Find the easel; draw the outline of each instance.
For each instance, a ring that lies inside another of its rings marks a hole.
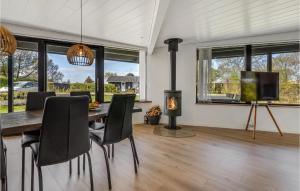
[[[259,105],[256,100],[256,102],[252,102],[251,105],[250,113],[249,114],[246,127],[246,131],[248,130],[249,124],[251,117],[253,109],[254,109],[254,126],[252,138],[255,139],[256,131],[256,124],[257,112],[257,108]],[[276,126],[278,131],[280,135],[280,136],[284,136],[283,135],[273,115],[268,105],[269,104],[264,104],[260,106],[265,106],[268,112]]]

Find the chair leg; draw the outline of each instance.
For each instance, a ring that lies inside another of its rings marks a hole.
[[[31,191],[34,191],[34,157],[32,153],[31,167]]]
[[[78,158],[78,175],[80,175],[80,155]]]
[[[137,169],[136,158],[134,148],[133,143],[131,138],[129,138],[131,145],[132,152],[133,156],[134,164],[135,173],[137,174]]]
[[[8,191],[7,175],[7,154],[5,149],[3,154],[4,156],[5,170],[5,177],[1,177],[1,190],[6,191]]]
[[[92,168],[91,158],[89,153],[87,153],[88,162],[89,166],[90,177],[91,191],[95,191],[94,190],[93,175]]]
[[[85,160],[86,156],[87,155],[83,154],[83,170],[85,173]]]
[[[139,164],[139,160],[138,155],[136,149],[135,142],[133,136],[131,138],[133,146],[134,149],[137,162],[138,166]]]
[[[2,178],[4,179],[1,179],[1,190],[6,191],[7,191],[6,184],[7,184],[6,180],[7,182],[6,178]]]
[[[108,158],[110,158],[110,145],[106,145],[107,149]]]
[[[25,179],[24,181],[25,177],[25,147],[22,147],[22,168],[21,166],[22,170],[21,174],[22,172],[22,178],[21,176],[22,180],[21,187],[21,191],[24,191],[24,183]]]
[[[111,189],[112,188],[111,183],[110,171],[108,157],[108,156],[105,148],[102,144],[101,147],[103,150],[105,158],[107,170],[107,174],[108,178],[109,189]]]
[[[39,191],[43,191],[43,183],[42,174],[41,167],[40,166],[36,167],[38,168],[38,172],[39,182]]]
[[[72,173],[72,160],[70,160],[69,163],[69,174],[71,177]]]
[[[112,144],[112,158],[114,158],[114,144]]]

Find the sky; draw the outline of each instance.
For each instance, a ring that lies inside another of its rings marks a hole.
[[[95,75],[95,66],[94,64],[90,66],[78,66],[72,65],[68,63],[66,55],[52,54],[48,54],[49,59],[52,59],[54,63],[55,64],[59,66],[59,71],[63,73],[64,75],[63,82],[67,82],[69,79],[71,83],[78,82],[84,82],[87,77],[90,76],[94,81]],[[117,75],[123,75],[123,76],[129,73],[133,73],[136,76],[140,75],[139,74],[139,65],[134,63],[124,62],[105,60],[104,63],[104,71],[107,72],[117,73]]]

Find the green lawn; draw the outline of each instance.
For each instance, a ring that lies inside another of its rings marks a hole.
[[[14,112],[23,111],[25,110],[25,105],[17,105],[19,106],[14,106]],[[0,109],[0,113],[7,113],[8,111],[8,106],[4,105],[1,105]],[[112,98],[112,95],[104,95],[104,101],[106,102],[110,102]],[[139,100],[139,96],[136,96],[136,100]],[[93,101],[95,99],[94,96],[95,95],[92,95],[93,99],[92,97]]]
[[[16,112],[20,111],[24,111],[25,109],[25,105],[20,105],[22,106],[14,106],[14,111]],[[7,113],[8,111],[8,106],[2,105],[0,108],[0,113]]]

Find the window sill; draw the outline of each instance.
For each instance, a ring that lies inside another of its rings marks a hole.
[[[138,103],[152,103],[152,101],[148,100],[138,100],[134,102]]]
[[[240,106],[250,106],[251,104],[252,103],[238,102],[230,102],[232,103],[228,102],[229,103],[223,102],[218,102],[216,101],[210,102],[198,101],[200,102],[196,102],[196,104],[203,105],[223,105]],[[271,107],[300,107],[300,104],[280,104],[270,103],[272,104],[267,104]],[[265,105],[265,103],[260,104],[263,105]]]
[[[135,103],[152,103],[152,101],[148,100],[135,100]],[[109,102],[102,102],[105,103],[111,103]]]

